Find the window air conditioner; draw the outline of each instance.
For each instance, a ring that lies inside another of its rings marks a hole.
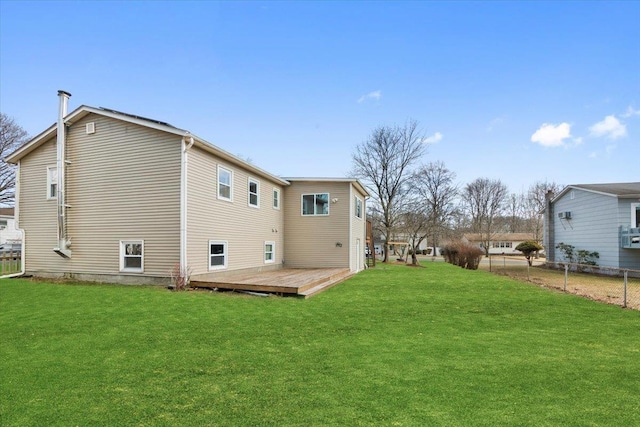
[[[564,211],[566,212],[562,212],[558,213],[558,217],[561,219],[571,219],[571,212],[569,211]]]

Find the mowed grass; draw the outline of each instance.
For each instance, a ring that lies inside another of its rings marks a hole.
[[[424,268],[380,264],[309,300],[276,297],[264,298],[206,292],[173,293],[161,288],[102,285],[56,284],[13,279],[0,281],[0,426],[543,426],[640,426],[640,313],[543,289],[480,271],[468,271],[443,263],[427,263]]]

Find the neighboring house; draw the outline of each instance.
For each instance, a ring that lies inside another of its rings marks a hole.
[[[7,160],[17,165],[16,212],[19,227],[25,231],[24,260],[26,273],[46,277],[73,277],[77,279],[127,283],[167,283],[173,268],[189,269],[193,279],[295,267],[347,268],[352,272],[360,271],[365,266],[366,199],[369,195],[357,179],[281,178],[250,164],[194,135],[165,123],[112,110],[82,106],[67,115],[67,93],[60,91],[59,121],[15,151]]]
[[[523,253],[514,249],[522,242],[535,239],[534,233],[495,233],[491,235],[491,239],[489,243],[489,255],[499,255],[503,254],[508,255],[520,255]],[[462,240],[469,243],[477,246],[484,250],[484,235],[480,233],[468,233],[463,235]]]
[[[599,253],[597,265],[618,268],[640,269],[640,182],[626,183],[569,185],[556,195],[548,195],[544,216],[545,222],[544,244],[548,261],[565,261],[563,253],[555,247],[560,243],[574,246],[576,250],[584,250]]]
[[[20,242],[22,240],[22,236],[20,232],[15,228],[14,208],[0,208],[0,244]]]

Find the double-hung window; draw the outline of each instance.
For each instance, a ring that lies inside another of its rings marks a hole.
[[[280,190],[276,188],[273,188],[273,208],[276,209],[280,209]]]
[[[57,192],[58,178],[57,167],[47,167],[47,199],[55,199],[57,196]]]
[[[120,272],[133,272],[142,273],[144,270],[144,240],[129,240],[120,242]]]
[[[267,263],[274,263],[275,261],[275,242],[271,241],[267,241],[264,245],[264,262]]]
[[[362,218],[362,200],[356,196],[355,197],[355,206],[354,208],[355,212],[355,216],[359,218]]]
[[[258,180],[252,178],[248,178],[248,206],[259,208],[259,198],[260,184]]]
[[[233,195],[233,172],[230,170],[222,166],[218,166],[218,199],[232,201]]]
[[[318,193],[314,194],[302,194],[302,216],[316,216],[329,215],[329,193]]]
[[[211,240],[213,241],[209,241],[209,270],[224,269],[227,267],[228,247],[228,241],[215,241]]]

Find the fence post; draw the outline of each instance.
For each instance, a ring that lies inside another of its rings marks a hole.
[[[526,261],[527,269],[527,281],[530,281],[530,268],[528,260]]]
[[[489,256],[489,272],[492,272],[492,258],[493,257]]]
[[[627,292],[628,274],[628,270],[624,270],[624,288],[623,303],[623,307],[626,308],[627,306]]]
[[[564,292],[566,292],[567,285],[568,273],[568,264],[565,264],[565,268],[564,285]]]

